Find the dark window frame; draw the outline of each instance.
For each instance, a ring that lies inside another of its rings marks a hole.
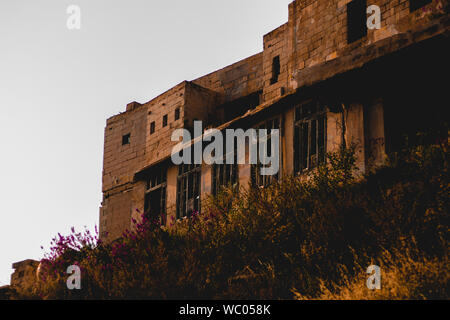
[[[167,170],[163,168],[164,169],[158,169],[153,171],[148,177],[146,181],[146,188],[144,200],[144,213],[149,214],[148,209],[149,211],[149,203],[150,195],[152,192],[160,190],[161,191],[160,204],[160,213],[158,213],[158,217],[162,225],[165,225],[167,221],[167,202],[166,204],[167,196]]]
[[[129,133],[122,136],[122,146],[127,145],[129,145],[131,142],[131,134]]]
[[[357,41],[367,36],[368,29],[367,26],[367,0],[353,0],[347,4],[347,43],[349,44]]]
[[[233,144],[235,145],[234,154],[234,164],[226,164],[226,157],[227,155],[224,149],[223,164],[218,164],[214,163],[211,167],[212,173],[212,194],[215,196],[219,194],[222,188],[227,187],[238,188],[239,182],[239,174],[238,153],[237,144]],[[225,144],[224,147],[225,150]]]
[[[301,104],[295,108],[294,133],[294,173],[299,174],[315,168],[320,164],[326,162],[327,138],[327,120],[326,107],[317,101],[315,100],[310,100]]]
[[[176,108],[175,111],[174,117],[174,121],[176,121],[180,119],[180,108]]]
[[[201,172],[202,166],[199,164],[183,164],[179,166],[179,170],[177,180],[177,192],[176,211],[176,215],[177,219],[188,218],[194,211],[200,212],[201,208]]]
[[[155,121],[154,121],[150,123],[150,134],[154,134],[156,130],[156,125]]]
[[[267,136],[268,142],[268,146],[271,146],[271,129],[280,129],[280,137],[279,152],[280,156],[279,161],[279,171],[276,175],[270,176],[265,176],[261,175],[261,168],[264,166],[259,162],[259,141],[257,147],[258,155],[258,164],[251,165],[251,185],[261,187],[266,187],[273,183],[274,181],[278,181],[280,178],[282,170],[282,162],[283,157],[282,148],[282,125],[281,116],[277,116],[263,122],[256,126],[256,129],[265,129],[269,131]],[[272,150],[269,147],[268,150]],[[258,136],[258,142],[259,138]]]
[[[168,124],[168,116],[167,114],[163,116],[162,125],[162,127],[166,127]]]
[[[280,57],[279,55],[277,56],[275,56],[272,61],[272,77],[270,80],[270,84],[272,85],[278,82],[279,76],[281,72],[281,68]]]

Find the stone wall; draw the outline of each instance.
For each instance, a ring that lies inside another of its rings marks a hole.
[[[294,125],[295,107],[307,99],[315,98],[322,99],[327,106],[326,137],[326,151],[336,151],[342,144],[344,138],[347,145],[355,144],[358,172],[363,173],[383,163],[385,157],[386,131],[384,126],[386,117],[384,95],[383,91],[371,93],[363,81],[367,81],[378,89],[383,89],[384,78],[378,73],[377,83],[369,78],[366,66],[371,62],[437,35],[448,29],[448,0],[434,0],[422,8],[411,12],[408,0],[368,0],[366,5],[378,5],[381,11],[381,28],[376,30],[367,30],[366,34],[351,42],[348,38],[348,6],[351,0],[295,0],[289,6],[289,21],[264,36],[263,40],[264,50],[260,53],[190,82],[185,81],[148,102],[143,104],[134,102],[127,105],[126,112],[110,118],[105,129],[105,144],[103,182],[104,197],[100,211],[100,230],[103,237],[108,231],[110,241],[120,236],[125,229],[132,227],[130,220],[144,210],[145,179],[136,179],[137,174],[156,166],[167,171],[167,188],[166,201],[168,218],[175,217],[178,168],[170,163],[170,154],[176,142],[171,142],[171,134],[175,129],[192,127],[194,120],[202,120],[205,127],[217,126],[223,129],[236,120],[243,127],[250,127],[270,116],[278,115],[281,120],[282,136],[281,145],[282,161],[281,166],[283,176],[294,173]],[[211,167],[205,165],[202,169],[202,199],[211,192]],[[246,186],[250,180],[250,165],[239,165],[239,181],[241,186]],[[343,76],[356,70],[361,73],[357,76]],[[129,143],[122,143],[129,133]],[[368,15],[363,12],[362,18],[364,23]],[[331,84],[329,79],[340,78]],[[291,99],[286,103],[280,103],[285,99]],[[378,68],[371,66],[372,71]]]
[[[15,290],[20,292],[22,290],[30,287],[36,282],[37,278],[36,272],[40,262],[33,260],[29,259],[19,262],[13,263],[12,268],[14,269],[14,273],[11,276],[10,287]]]

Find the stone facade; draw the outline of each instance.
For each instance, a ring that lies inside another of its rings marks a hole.
[[[232,168],[218,168],[206,165],[192,168],[180,168],[172,164],[170,154],[175,142],[171,142],[171,134],[177,128],[192,128],[194,120],[202,120],[205,127],[223,130],[227,128],[250,128],[262,125],[279,127],[281,131],[281,170],[278,178],[289,175],[301,175],[317,166],[325,152],[331,152],[343,145],[355,145],[358,171],[364,173],[383,163],[386,153],[395,150],[404,136],[413,137],[418,130],[437,125],[446,107],[440,103],[446,100],[445,82],[439,79],[446,76],[448,53],[447,45],[449,30],[448,1],[368,0],[298,0],[289,4],[289,21],[265,36],[263,52],[195,80],[183,82],[145,104],[133,102],[128,105],[125,112],[108,119],[105,132],[103,183],[103,200],[100,212],[100,231],[102,240],[111,241],[121,236],[124,231],[133,227],[132,219],[137,218],[138,212],[157,211],[165,224],[185,216],[186,211],[201,210],[202,198],[216,191],[218,183],[230,182],[245,187],[250,183],[265,184],[255,181],[254,167],[242,164]],[[381,10],[381,25],[379,29],[368,29],[366,8],[376,4]]]
[[[19,299],[22,293],[30,289],[36,282],[38,278],[38,271],[40,262],[32,259],[29,259],[22,261],[11,264],[14,271],[11,276],[10,285],[2,286],[0,288],[0,300],[12,300]]]
[[[25,289],[31,286],[36,282],[37,278],[37,269],[40,263],[41,262],[29,259],[19,262],[17,262],[12,265],[14,272],[11,276],[10,286],[14,289],[20,291],[21,289]]]

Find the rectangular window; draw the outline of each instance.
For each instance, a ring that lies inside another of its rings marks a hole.
[[[432,2],[432,0],[409,0],[410,12],[416,11],[417,10]]]
[[[317,165],[325,161],[326,145],[326,119],[325,108],[315,101],[310,101],[296,108],[295,113],[294,138],[294,167],[295,173],[300,173],[305,170],[317,167]]]
[[[168,123],[168,115],[164,115],[163,118],[163,125],[161,126],[166,127]]]
[[[277,83],[280,73],[280,67],[281,69],[280,62],[280,58],[281,57],[277,56],[273,58],[272,67],[272,77],[270,81],[270,83],[271,85]]]
[[[166,206],[166,194],[167,184],[166,169],[162,168],[154,169],[153,172],[149,174],[147,181],[147,186],[145,196],[144,211],[146,216],[150,219],[154,221],[159,221],[162,225],[166,224],[167,217]]]
[[[366,0],[354,0],[347,4],[347,37],[348,43],[354,42],[366,36],[367,34],[367,15],[366,11],[367,9],[367,5]]]
[[[175,109],[175,115],[174,120],[176,121],[180,119],[180,108],[176,108],[178,109]]]
[[[130,139],[131,135],[129,134],[125,134],[127,135],[123,135],[122,138],[122,145],[125,145],[130,144]]]
[[[234,157],[234,164],[226,164],[226,152],[224,152],[223,164],[212,164],[212,194],[217,195],[223,187],[237,187],[238,183],[238,159],[237,144],[235,144]]]
[[[155,122],[151,122],[150,127],[150,134],[153,134],[155,131]]]
[[[192,164],[188,165],[184,164],[179,166],[179,171],[177,185],[177,218],[180,219],[185,217],[189,217],[195,212],[199,212],[200,210],[201,172],[201,165]]]
[[[277,181],[279,178],[279,173],[272,176],[268,175],[261,175],[261,169],[266,166],[259,163],[251,166],[251,179],[252,185],[261,187],[265,187],[269,185],[274,181]],[[267,152],[268,156],[271,156],[271,144],[272,139],[270,130],[275,129],[280,129],[280,118],[275,118],[265,122],[257,127],[257,129],[264,129],[268,130],[267,141]],[[280,146],[280,150],[278,151],[280,155],[279,160],[280,167],[282,162],[281,155],[281,144]],[[258,152],[258,158],[259,160],[260,147],[258,142],[257,148]],[[268,164],[267,167],[271,167],[271,164]],[[281,138],[281,132],[280,134],[280,140]],[[258,137],[259,142],[260,137]]]

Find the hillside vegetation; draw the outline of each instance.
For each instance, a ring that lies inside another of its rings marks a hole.
[[[178,299],[190,298],[239,299],[447,299],[449,295],[448,245],[449,237],[449,197],[448,144],[406,149],[392,156],[387,165],[360,179],[354,178],[354,158],[351,149],[328,155],[328,165],[320,167],[306,182],[296,178],[288,178],[267,188],[235,191],[230,188],[203,204],[203,212],[183,221],[173,221],[170,228],[164,229],[145,219],[136,223],[136,231],[125,233],[123,238],[111,244],[103,244],[87,232],[55,237],[51,251],[43,262],[38,283],[20,293],[21,298],[67,299]],[[382,290],[371,291],[366,286],[366,268],[371,265],[381,266]],[[72,264],[80,265],[82,273],[82,290],[68,290],[66,268]]]

